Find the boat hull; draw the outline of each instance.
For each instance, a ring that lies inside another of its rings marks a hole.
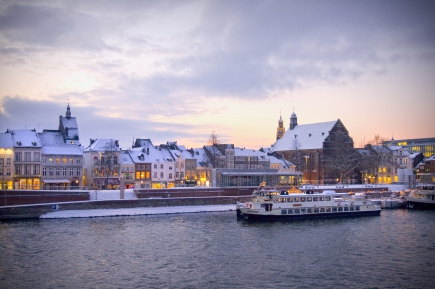
[[[290,221],[295,220],[318,219],[341,218],[357,217],[372,216],[380,216],[381,210],[358,211],[346,212],[327,213],[305,214],[280,215],[266,214],[256,214],[242,213],[241,210],[237,209],[237,218],[239,219],[251,221],[271,221],[288,220]]]
[[[424,210],[435,210],[435,203],[423,202],[408,200],[407,204],[407,208],[409,209]]]

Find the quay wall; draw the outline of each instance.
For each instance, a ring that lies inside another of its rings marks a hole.
[[[0,190],[0,206],[9,206],[31,204],[45,203],[62,202],[87,201],[90,200],[90,195],[89,191],[79,190]]]
[[[38,218],[43,214],[50,212],[62,210],[80,210],[103,209],[118,209],[125,208],[148,207],[177,206],[192,206],[211,205],[234,204],[238,201],[243,202],[249,200],[252,196],[224,196],[222,197],[204,197],[182,198],[154,198],[130,200],[113,200],[91,201],[56,203],[38,204],[30,205],[10,206],[0,207],[0,220],[27,219]]]

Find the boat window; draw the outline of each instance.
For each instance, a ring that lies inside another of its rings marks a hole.
[[[325,196],[325,201],[330,201],[330,197],[328,195],[326,198]]]
[[[286,198],[280,198],[280,202],[286,202]]]
[[[313,209],[312,208],[308,208],[307,211],[307,213],[313,213]]]
[[[332,212],[337,212],[337,207],[332,207]]]
[[[350,208],[350,211],[354,211],[354,207],[352,205]]]
[[[331,212],[331,208],[330,207],[326,207],[325,210],[327,213]]]
[[[319,201],[324,201],[324,197],[319,197]]]
[[[292,199],[291,197],[287,199],[287,202],[293,202],[293,197]]]
[[[325,212],[325,208],[319,208],[319,212]]]
[[[304,208],[301,209],[301,214],[305,214],[306,213],[306,209]]]
[[[299,197],[295,197],[294,200],[295,202],[299,202]]]
[[[360,206],[355,206],[356,211],[360,211]]]
[[[345,206],[347,207],[344,207],[344,211],[349,211],[349,207]]]
[[[305,202],[305,197],[301,197],[300,200],[301,202]]]
[[[318,213],[319,212],[319,208],[314,208],[314,213]]]
[[[293,214],[293,210],[292,209],[288,209],[288,214]]]
[[[294,213],[297,214],[301,213],[300,212],[300,209],[294,209]]]
[[[338,207],[338,211],[341,212],[343,211],[343,207]]]
[[[311,202],[312,201],[312,197],[307,197],[307,202]]]
[[[318,197],[313,197],[313,201],[318,201]]]
[[[282,215],[286,215],[287,214],[287,210],[286,209],[282,209],[281,212]]]

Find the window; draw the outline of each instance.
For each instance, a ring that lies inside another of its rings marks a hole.
[[[46,176],[46,168],[44,167],[42,171],[42,175],[45,176]]]
[[[54,175],[54,171],[53,168],[49,168],[49,176],[53,176]]]
[[[72,159],[74,158],[70,158],[69,160],[71,164],[72,164],[74,160]],[[98,158],[96,157],[94,157],[94,164],[96,159],[98,163]]]
[[[78,158],[76,161],[76,164],[80,164],[81,162],[80,158],[79,160]]]
[[[157,169],[157,164],[154,164],[154,169]]]
[[[9,168],[7,168],[6,172],[6,176],[10,176],[11,174],[11,169]]]
[[[39,165],[34,165],[34,173],[32,174],[36,175],[39,175]]]
[[[163,169],[163,164],[161,164],[160,167],[160,169]]]
[[[154,178],[157,178],[157,172],[154,172],[153,175]]]
[[[56,168],[56,176],[60,176],[60,169],[58,168]]]
[[[4,168],[0,167],[0,176],[3,176],[3,169]]]
[[[25,152],[24,155],[25,161],[31,161],[31,153],[29,152]]]
[[[164,173],[162,171],[160,174],[160,178],[164,179],[162,178],[164,178]]]
[[[60,164],[60,158],[56,158],[56,163],[59,164]]]
[[[67,162],[67,158],[63,158],[62,161],[65,165]]]
[[[136,179],[140,179],[140,172],[137,171],[136,174]]]
[[[11,165],[11,158],[7,158],[6,164],[9,165]]]
[[[70,168],[70,172],[69,175],[72,176],[73,176],[73,168]]]
[[[172,179],[172,173],[169,173],[169,179]]]
[[[34,152],[34,161],[40,161],[40,153],[38,152]]]
[[[49,158],[49,163],[53,163],[53,158]]]
[[[25,175],[29,175],[31,170],[30,167],[30,165],[25,165],[24,168],[24,173]]]
[[[62,174],[63,176],[67,176],[67,169],[65,168],[62,169]]]
[[[82,169],[78,168],[76,170],[76,175],[79,176],[81,175],[81,170]]]
[[[16,152],[15,155],[15,161],[21,161],[21,156],[22,156],[21,152]]]

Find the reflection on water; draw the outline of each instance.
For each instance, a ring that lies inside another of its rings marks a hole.
[[[384,210],[380,217],[265,223],[248,223],[236,220],[235,212],[204,213],[106,218],[38,220],[0,223],[0,245],[1,259],[0,282],[3,288],[223,288],[229,287],[244,288],[320,288],[430,288],[435,280],[432,273],[435,263],[432,252],[435,248],[435,211]]]

